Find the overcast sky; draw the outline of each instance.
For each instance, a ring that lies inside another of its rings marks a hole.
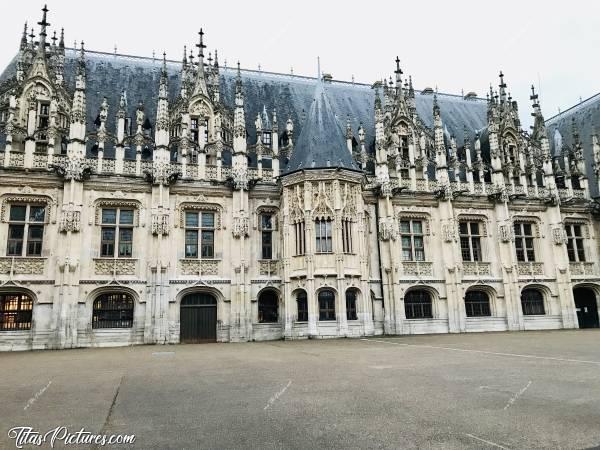
[[[600,2],[572,0],[566,1],[526,1],[502,0],[491,2],[459,0],[447,1],[346,1],[335,4],[324,1],[256,1],[250,2],[146,0],[142,2],[105,0],[93,2],[54,0],[48,3],[51,29],[64,27],[68,47],[83,39],[87,49],[112,52],[116,44],[119,53],[149,56],[166,51],[169,59],[181,59],[183,44],[196,44],[198,28],[204,27],[207,51],[218,48],[220,61],[231,65],[239,59],[243,67],[289,73],[292,67],[295,74],[317,75],[317,55],[321,58],[322,71],[332,74],[334,78],[369,83],[393,74],[395,56],[399,55],[405,76],[411,73],[416,89],[438,86],[441,92],[457,93],[473,91],[484,97],[491,83],[497,88],[499,70],[504,71],[509,90],[519,103],[522,122],[530,124],[530,86],[533,82],[539,89],[544,116],[548,118],[600,91],[600,26]],[[1,32],[0,65],[6,65],[17,51],[24,20],[34,23],[37,32],[43,4],[32,0],[5,4]]]

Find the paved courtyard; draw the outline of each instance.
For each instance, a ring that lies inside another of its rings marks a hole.
[[[591,448],[600,445],[600,330],[566,331],[394,337],[308,341],[132,347],[105,349],[87,349],[0,354],[1,421],[0,448],[16,448],[6,433],[13,426],[30,426],[41,432],[63,425],[73,432],[82,428],[98,434],[136,434],[135,449],[252,448],[405,448],[460,449]]]

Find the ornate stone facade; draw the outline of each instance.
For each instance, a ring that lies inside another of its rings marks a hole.
[[[33,299],[33,310],[18,317],[0,312],[0,349],[53,348],[121,344],[120,337],[134,343],[177,343],[182,335],[182,317],[192,300],[215,309],[215,340],[224,341],[417,333],[574,328],[583,323],[580,293],[585,289],[595,302],[600,289],[597,234],[597,206],[591,198],[600,172],[600,147],[596,136],[586,148],[575,125],[552,153],[536,92],[531,95],[535,124],[531,133],[522,129],[516,104],[508,95],[504,75],[486,100],[469,94],[463,98],[415,88],[396,63],[395,80],[377,82],[371,87],[321,78],[301,80],[314,86],[312,96],[299,98],[306,89],[289,89],[298,80],[282,74],[257,73],[220,66],[216,51],[205,58],[204,32],[200,33],[197,55],[185,53],[180,63],[113,56],[137,83],[100,92],[101,72],[114,70],[102,54],[64,47],[64,38],[46,47],[47,22],[44,10],[38,43],[23,35],[15,67],[9,67],[0,79],[0,301],[17,294]],[[122,316],[114,333],[99,333],[98,323],[111,324],[98,309],[105,297],[113,301],[131,297],[134,308]]]

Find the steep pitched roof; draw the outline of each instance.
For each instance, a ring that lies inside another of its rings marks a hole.
[[[573,144],[573,137],[572,132],[573,120],[578,130],[583,149],[587,172],[589,178],[593,179],[593,173],[592,134],[596,132],[600,133],[600,93],[599,93],[555,116],[550,118],[545,122],[552,155],[560,155],[562,150],[560,147],[565,146],[571,147]],[[590,182],[590,191],[592,195],[599,195],[597,183]]]
[[[325,85],[322,81],[316,83],[313,100],[305,122],[295,145],[289,162],[285,171],[289,173],[297,170],[306,169],[336,167],[358,170],[347,147],[346,138],[341,125],[332,108]]]
[[[120,94],[124,89],[127,93],[128,113],[133,118],[139,100],[143,100],[146,115],[153,123],[155,119],[161,60],[157,59],[91,51],[86,51],[87,79],[86,85],[87,107],[87,125],[91,131],[103,97],[107,96],[110,107],[107,128],[114,131],[116,113]],[[288,116],[293,120],[295,141],[300,135],[313,101],[317,79],[313,77],[248,70],[242,70],[246,124],[250,145],[255,142],[255,118],[258,113],[277,111],[281,133]],[[370,85],[335,80],[326,84],[327,95],[333,115],[342,120],[349,116],[354,135],[358,135],[358,126],[362,122],[369,148],[374,143],[374,114],[373,109],[375,94]],[[463,99],[461,95],[438,94],[438,102],[445,128],[462,143],[463,125],[470,131],[479,130],[487,124],[487,104],[480,99]],[[233,107],[236,69],[220,67],[221,96],[226,106]],[[416,109],[422,121],[429,127],[433,126],[432,108],[433,96],[417,91],[415,97]],[[172,101],[178,95],[181,65],[180,61],[167,61],[167,69],[169,76],[169,96]],[[74,49],[66,49],[65,78],[68,86],[73,86],[77,55]],[[0,76],[0,83],[16,73],[16,57]],[[105,156],[110,157],[110,149],[106,149]]]

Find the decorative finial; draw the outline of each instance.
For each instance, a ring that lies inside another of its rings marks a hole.
[[[52,42],[52,46],[55,47],[56,47],[56,42],[58,39],[56,34],[56,30],[54,30],[52,38],[51,37]]]
[[[203,44],[203,37],[204,33],[202,28],[201,28],[198,34],[199,34],[199,43],[195,46],[199,49],[199,53],[198,54],[200,58],[203,58],[204,56],[203,49],[207,47]]]
[[[214,67],[217,68],[219,67],[218,58],[218,51],[219,50],[215,49],[214,54],[215,55],[214,60]]]

